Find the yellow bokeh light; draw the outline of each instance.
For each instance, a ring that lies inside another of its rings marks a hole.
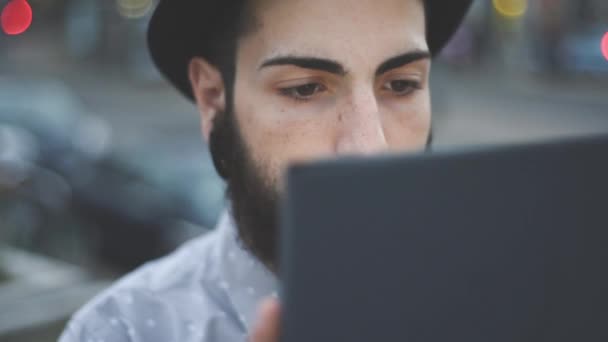
[[[528,8],[528,0],[493,0],[493,5],[496,11],[503,16],[510,18],[518,18],[524,15]]]
[[[118,10],[121,16],[132,19],[144,17],[152,8],[153,6],[153,0],[116,0]]]

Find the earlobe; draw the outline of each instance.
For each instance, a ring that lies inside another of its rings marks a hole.
[[[201,117],[202,132],[205,139],[208,143],[210,133],[213,128],[213,123],[216,116],[225,110],[225,89],[223,80],[220,71],[214,66],[210,64],[204,59],[199,57],[195,57],[190,62],[188,71],[190,82],[197,107]]]

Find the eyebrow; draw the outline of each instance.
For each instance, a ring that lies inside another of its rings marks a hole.
[[[292,65],[302,68],[323,71],[341,76],[345,76],[348,72],[339,62],[329,59],[314,57],[309,57],[288,55],[286,56],[280,56],[272,58],[266,60],[260,65],[259,69],[272,66]],[[382,63],[376,70],[376,76],[379,76],[389,71],[417,61],[431,58],[430,52],[423,50],[415,50],[391,58]]]
[[[379,76],[391,70],[396,69],[420,60],[430,59],[431,55],[429,51],[421,50],[415,50],[391,58],[382,63],[378,68],[376,72],[376,76]]]
[[[323,71],[341,76],[345,76],[347,72],[341,64],[333,60],[314,57],[283,56],[267,59],[260,67],[260,69],[271,66],[289,65],[293,65],[301,68],[317,70]]]

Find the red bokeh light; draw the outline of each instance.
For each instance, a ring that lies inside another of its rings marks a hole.
[[[0,17],[1,26],[4,32],[9,35],[17,35],[26,31],[30,26],[32,22],[32,8],[26,0],[11,0],[2,10]]]
[[[608,60],[608,32],[606,32],[602,40],[601,46],[602,52],[604,56],[605,59]]]

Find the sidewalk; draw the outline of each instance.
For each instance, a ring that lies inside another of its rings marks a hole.
[[[608,98],[603,90],[607,88],[608,82],[566,78],[552,80],[552,82],[529,75],[515,74],[506,74],[502,72],[478,72],[469,70],[456,72],[443,68],[437,68],[434,81],[436,88],[433,96],[439,96],[439,110],[435,110],[436,127],[439,145],[465,145],[469,144],[517,142],[591,134],[608,133]]]

